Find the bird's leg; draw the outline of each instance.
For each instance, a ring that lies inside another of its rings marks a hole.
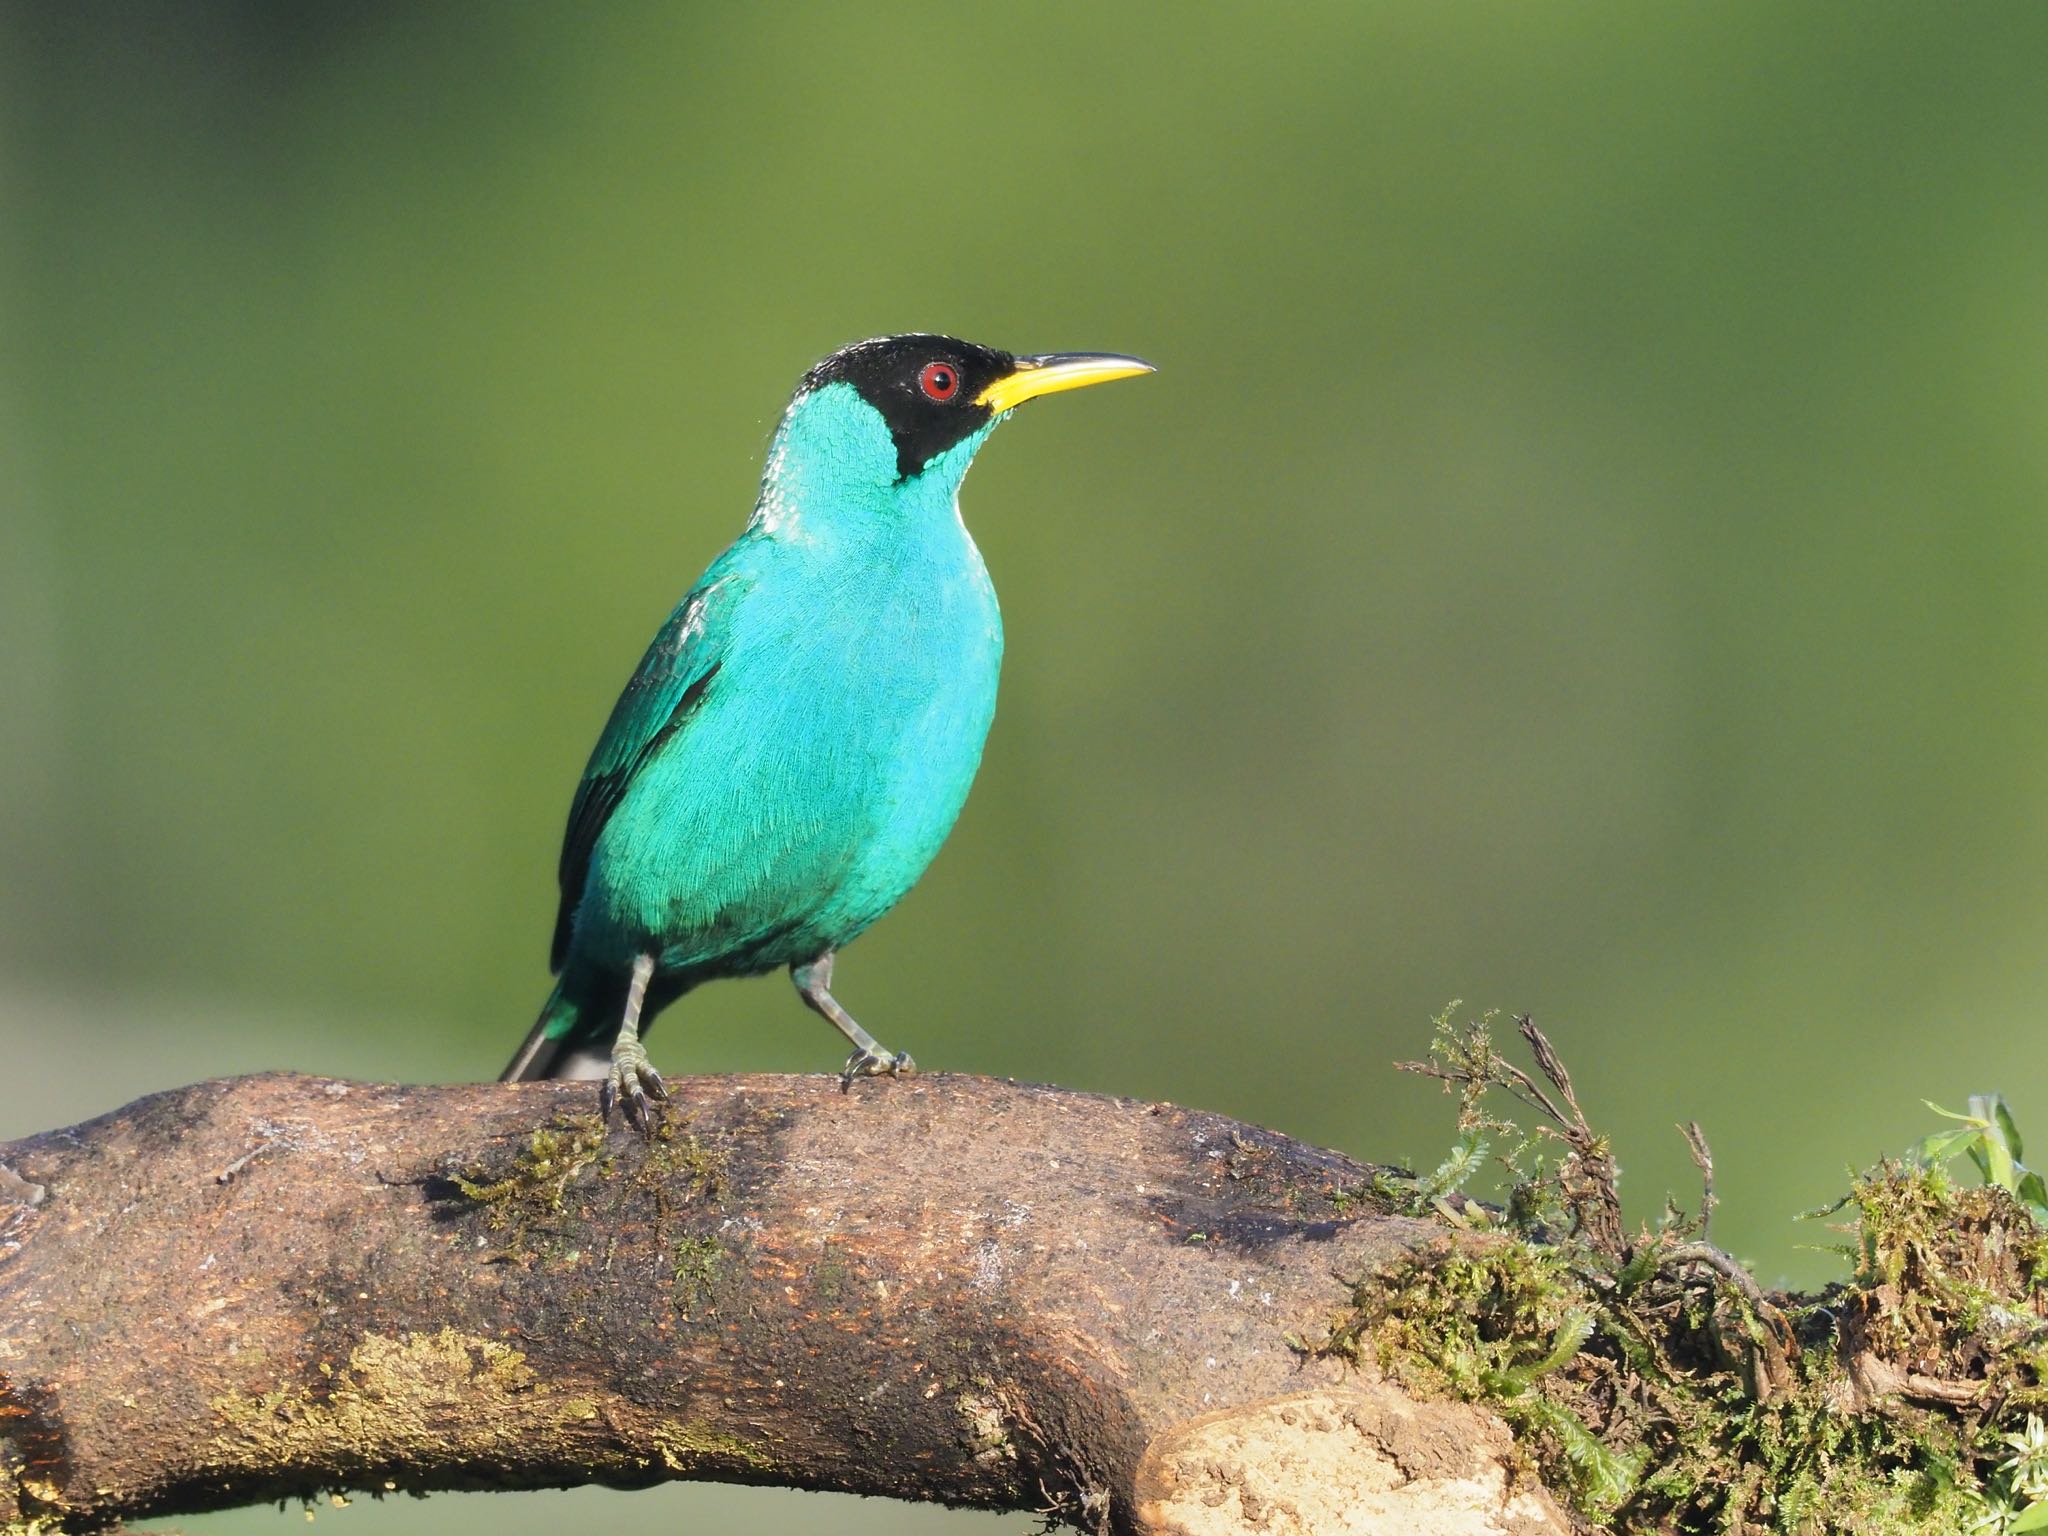
[[[639,1038],[639,1024],[647,990],[655,968],[655,957],[649,953],[636,956],[630,979],[621,1026],[611,1049],[610,1068],[600,1092],[601,1116],[607,1120],[614,1105],[622,1105],[625,1116],[636,1128],[645,1130],[649,1123],[649,1099],[666,1102],[668,1095],[659,1073],[655,1070]]]
[[[836,1027],[855,1047],[841,1075],[842,1089],[849,1088],[855,1077],[887,1074],[893,1076],[916,1072],[916,1065],[910,1054],[893,1052],[882,1046],[833,998],[829,990],[835,953],[829,950],[809,962],[789,968],[793,983],[804,1003]]]

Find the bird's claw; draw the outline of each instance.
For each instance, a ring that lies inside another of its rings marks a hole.
[[[848,1091],[855,1079],[861,1077],[914,1075],[918,1070],[913,1058],[907,1053],[893,1052],[878,1046],[871,1050],[856,1050],[849,1058],[841,1074],[842,1091]]]
[[[643,1133],[650,1128],[654,1112],[650,1107],[650,1101],[665,1103],[670,1098],[663,1080],[642,1047],[636,1044],[614,1049],[610,1069],[600,1089],[600,1115],[607,1122],[615,1106],[620,1108],[626,1120]]]

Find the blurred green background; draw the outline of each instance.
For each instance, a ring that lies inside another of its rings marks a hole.
[[[0,1137],[67,1122],[185,1079],[269,1067],[417,1081],[493,1075],[543,998],[557,837],[583,757],[653,627],[746,515],[767,434],[801,370],[848,338],[931,327],[1020,350],[1108,347],[1154,358],[1157,378],[1032,407],[984,455],[965,496],[1011,635],[1002,703],[976,795],[932,874],[841,966],[842,998],[923,1063],[1206,1106],[1375,1159],[1435,1160],[1450,1141],[1449,1105],[1393,1070],[1449,996],[1536,1012],[1619,1147],[1640,1214],[1695,1185],[1673,1122],[1698,1117],[1720,1156],[1720,1238],[1781,1282],[1836,1272],[1793,1215],[1932,1123],[1921,1102],[1996,1087],[2048,1138],[2048,387],[2048,11],[2039,7],[903,6],[90,5],[0,7]],[[675,1488],[370,1506],[326,1516],[345,1532],[560,1526],[949,1531],[1030,1525],[804,1495]],[[668,1071],[832,1070],[841,1048],[776,979],[710,988],[663,1017],[653,1054]],[[269,1531],[297,1510],[203,1523]]]

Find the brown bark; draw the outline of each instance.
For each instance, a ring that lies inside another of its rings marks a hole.
[[[718,1478],[1057,1513],[1083,1529],[1197,1533],[1565,1531],[1569,1523],[1516,1464],[1503,1428],[1475,1407],[1418,1403],[1338,1362],[1303,1358],[1286,1336],[1319,1336],[1348,1302],[1352,1280],[1441,1231],[1356,1202],[1370,1169],[1212,1114],[951,1075],[855,1085],[810,1076],[679,1079],[662,1136],[598,1127],[591,1084],[395,1087],[276,1075],[202,1084],[152,1097],[82,1126],[0,1145],[0,1526],[69,1528],[331,1490],[504,1487]]]

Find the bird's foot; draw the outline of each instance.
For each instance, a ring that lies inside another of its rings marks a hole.
[[[627,1121],[643,1132],[650,1128],[653,1114],[649,1101],[666,1102],[669,1096],[662,1078],[653,1066],[643,1046],[636,1040],[617,1044],[612,1051],[610,1068],[600,1090],[600,1115],[607,1122],[614,1107],[621,1108]]]
[[[907,1053],[892,1052],[878,1045],[870,1049],[855,1050],[849,1058],[841,1075],[842,1091],[849,1090],[854,1080],[861,1077],[914,1075],[918,1069],[912,1057]]]

